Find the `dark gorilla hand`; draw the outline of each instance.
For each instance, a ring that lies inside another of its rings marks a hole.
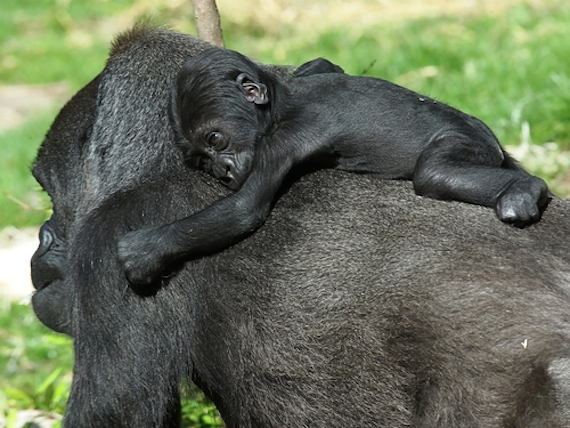
[[[131,284],[143,286],[152,284],[158,281],[163,273],[164,268],[170,265],[174,260],[168,256],[170,255],[161,249],[165,247],[160,243],[170,238],[164,228],[157,227],[154,228],[132,231],[123,236],[119,241],[118,246],[118,256],[127,278]],[[170,241],[168,246],[172,246],[172,241]]]

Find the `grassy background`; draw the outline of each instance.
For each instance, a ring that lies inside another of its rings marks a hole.
[[[557,195],[570,196],[570,5],[564,0],[528,1],[506,0],[463,2],[436,0],[352,0],[317,0],[310,3],[299,0],[218,0],[227,46],[264,62],[298,64],[321,55],[341,65],[349,73],[382,77],[448,103],[482,119],[496,132],[502,142],[531,172],[544,177]],[[2,104],[2,89],[20,84],[43,93],[52,84],[66,81],[69,95],[91,80],[103,67],[111,40],[142,16],[150,16],[180,31],[194,33],[190,0],[3,0],[0,22],[0,107],[11,107]],[[35,408],[63,413],[68,390],[72,361],[70,341],[47,330],[35,319],[29,307],[3,301],[0,295],[0,413],[13,423],[17,409]],[[28,107],[22,121],[9,124],[0,131],[0,230],[9,225],[20,227],[38,225],[46,218],[49,203],[28,172],[40,142],[61,105],[59,101],[44,109],[36,108],[35,97],[25,96]],[[211,404],[198,395],[185,403],[184,426],[210,427],[221,425]]]
[[[324,56],[341,65],[350,73],[382,77],[448,103],[482,119],[495,131],[501,141],[530,170],[546,179],[555,193],[564,196],[570,195],[568,172],[570,165],[570,67],[565,59],[570,58],[570,7],[562,0],[533,1],[496,0],[502,8],[492,7],[484,0],[475,1],[476,8],[454,10],[454,1],[409,2],[358,0],[350,3],[350,9],[335,0],[315,1],[309,9],[296,0],[269,2],[246,0],[239,2],[239,9],[229,0],[219,0],[227,46],[265,62],[298,64],[317,56]],[[4,0],[0,23],[0,85],[67,83],[71,94],[85,84],[103,67],[110,42],[117,33],[126,29],[140,16],[150,16],[179,30],[194,33],[190,0],[118,0]],[[45,209],[49,204],[28,172],[38,146],[61,103],[47,110],[32,111],[20,126],[0,133],[0,229],[8,225],[20,227],[39,224],[45,217]]]

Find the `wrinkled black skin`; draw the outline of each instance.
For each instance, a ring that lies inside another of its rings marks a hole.
[[[202,159],[201,164],[228,187],[238,192],[203,211],[172,224],[130,233],[119,243],[119,256],[130,282],[136,285],[154,284],[165,269],[180,259],[197,257],[232,245],[257,230],[265,221],[283,181],[293,167],[308,163],[356,172],[372,172],[389,179],[412,179],[417,194],[444,200],[457,200],[495,208],[497,216],[505,222],[523,226],[538,220],[549,195],[546,183],[523,170],[502,148],[491,130],[479,120],[453,108],[381,79],[350,76],[343,73],[341,68],[323,59],[307,63],[291,78],[282,78],[263,70],[246,57],[234,51],[214,48],[206,51],[186,62],[179,74],[173,95],[172,112],[174,127],[181,136],[180,144],[189,158]],[[214,145],[210,137],[215,134],[219,137]]]
[[[179,427],[179,388],[190,378],[214,400],[229,428],[274,427],[561,428],[570,426],[570,312],[568,239],[570,234],[570,202],[553,198],[539,223],[520,230],[496,221],[492,212],[478,206],[419,198],[407,182],[382,180],[377,176],[326,170],[303,176],[281,195],[263,228],[249,238],[218,254],[185,263],[148,296],[137,294],[129,287],[116,257],[117,239],[129,230],[159,225],[203,209],[229,192],[216,179],[186,167],[167,119],[168,93],[182,61],[207,46],[191,37],[169,32],[139,29],[119,40],[103,73],[61,111],[40,150],[32,171],[54,201],[54,216],[42,230],[40,247],[33,261],[34,309],[44,324],[73,336],[75,356],[73,383],[64,421],[65,428],[136,427]]]

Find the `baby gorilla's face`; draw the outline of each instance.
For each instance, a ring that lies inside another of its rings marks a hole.
[[[195,131],[188,132],[187,140],[190,145],[186,152],[196,165],[213,175],[229,188],[237,191],[244,183],[252,169],[256,136],[251,127],[239,126],[244,122],[237,121],[233,124],[227,120],[209,120],[205,123],[197,126]]]
[[[237,150],[238,144],[231,144],[232,138],[228,136],[222,131],[211,131],[207,137],[207,145],[204,151],[204,169],[212,174],[230,189],[237,190],[241,187],[247,178],[251,170],[253,158],[253,152],[247,147]]]

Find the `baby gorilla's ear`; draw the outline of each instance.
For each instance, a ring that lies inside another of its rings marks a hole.
[[[256,82],[246,73],[242,73],[237,76],[236,81],[237,84],[244,94],[248,102],[252,102],[258,105],[263,105],[269,103],[269,98],[267,93],[267,89],[266,85],[260,82]]]

